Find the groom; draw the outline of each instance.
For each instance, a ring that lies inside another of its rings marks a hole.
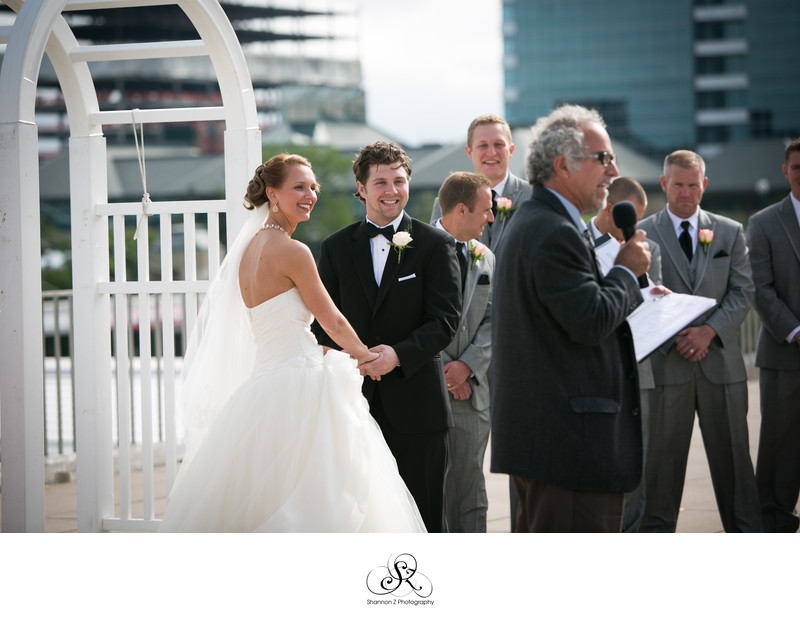
[[[440,353],[454,337],[459,320],[461,307],[460,272],[452,237],[403,213],[409,194],[410,161],[404,150],[394,143],[377,142],[362,149],[353,163],[358,198],[366,205],[366,219],[346,227],[327,237],[322,243],[318,273],[330,295],[365,344],[381,356],[362,367],[364,395],[397,462],[399,472],[415,500],[429,532],[444,532],[443,491],[448,427],[452,424]],[[312,328],[320,345],[339,348],[315,321]]]

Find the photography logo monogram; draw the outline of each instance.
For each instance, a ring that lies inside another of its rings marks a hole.
[[[368,590],[381,600],[368,599],[366,604],[392,604],[433,605],[434,601],[429,599],[433,590],[432,583],[428,577],[417,570],[417,562],[413,554],[403,553],[394,557],[390,557],[386,565],[377,567],[370,571],[367,576],[366,583]]]

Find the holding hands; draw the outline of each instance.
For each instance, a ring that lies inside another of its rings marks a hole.
[[[378,345],[368,350],[374,355],[374,358],[368,361],[359,361],[359,369],[362,376],[369,376],[372,380],[380,381],[381,377],[389,372],[399,365],[399,359],[396,353],[392,347],[387,345]]]

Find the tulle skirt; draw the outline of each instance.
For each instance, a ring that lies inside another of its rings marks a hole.
[[[332,351],[303,367],[292,366],[259,370],[233,394],[199,446],[193,459],[181,468],[169,499],[160,532],[425,532],[417,507],[398,473],[396,463],[361,393],[361,378],[353,360],[341,352]]]

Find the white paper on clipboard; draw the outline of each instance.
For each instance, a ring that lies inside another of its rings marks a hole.
[[[642,291],[646,301],[627,317],[633,336],[637,363],[647,357],[664,343],[707,311],[715,306],[716,299],[687,294],[673,293],[654,297],[644,292],[649,292],[649,288]]]

